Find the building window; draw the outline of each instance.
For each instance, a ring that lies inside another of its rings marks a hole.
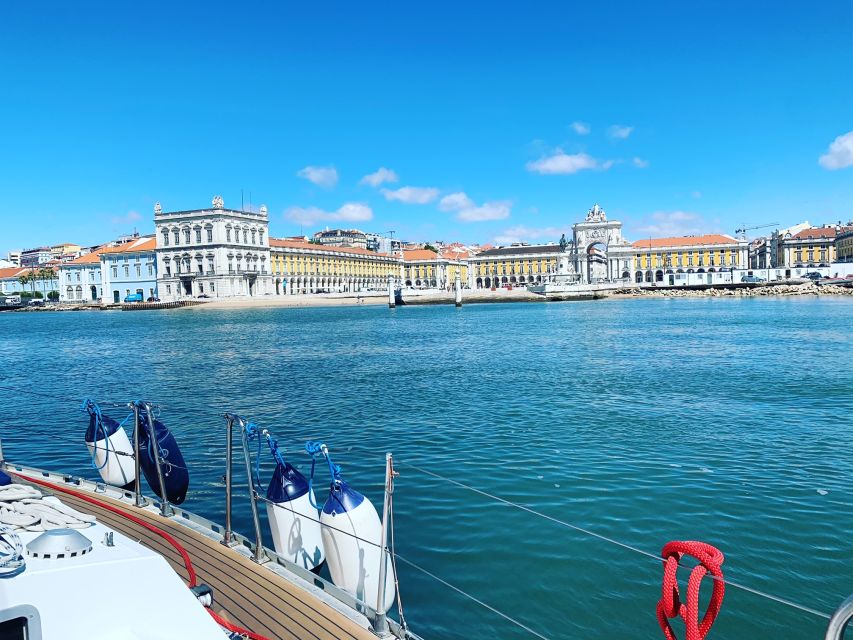
[[[200,244],[201,242],[201,230],[198,226],[195,229],[195,242]]]
[[[191,240],[190,229],[185,227],[184,232],[184,238],[185,244],[190,244]]]
[[[124,277],[127,278],[129,277],[129,267],[128,265],[124,265]]]
[[[233,264],[233,262],[231,258],[229,258],[228,261],[228,269],[229,273],[233,273],[234,269]]]
[[[688,254],[687,261],[687,266],[693,266],[694,260],[692,252],[691,254]]]
[[[166,290],[167,294],[171,294],[171,285],[169,284],[166,285]]]
[[[168,230],[164,229],[162,232],[163,238],[163,245],[165,246],[169,246],[169,235]]]
[[[264,243],[264,232],[263,230],[259,230],[258,232],[259,236],[259,244],[263,245]]]
[[[253,245],[256,244],[256,231],[253,229],[251,232],[251,242]]]
[[[171,267],[170,262],[165,262],[165,272],[166,276],[171,276]]]
[[[113,266],[111,270],[112,272],[112,276],[113,278],[117,278],[118,276],[118,270],[116,266]]]
[[[248,244],[248,230],[244,228],[243,231],[243,242],[244,244]]]
[[[229,242],[231,241],[231,227],[226,227],[226,241]]]
[[[141,269],[140,265],[136,265],[135,269],[136,271],[136,276],[139,277],[141,276]]]
[[[149,290],[149,297],[154,297],[154,290],[155,289],[151,288]]]
[[[149,276],[153,276],[153,266],[154,265],[150,264],[148,266],[148,274]]]
[[[207,240],[208,244],[213,242],[213,232],[212,227],[207,227],[206,232]]]
[[[210,290],[212,294],[215,290],[215,286],[213,282],[211,282],[210,285]]]
[[[212,257],[208,257],[208,272],[212,274],[213,272],[214,274],[214,258]]]

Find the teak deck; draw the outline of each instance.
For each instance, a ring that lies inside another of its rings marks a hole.
[[[93,496],[99,501],[122,510],[165,531],[178,540],[190,556],[199,584],[206,584],[213,589],[213,610],[232,623],[272,639],[301,640],[376,640],[376,636],[312,594],[229,548],[173,520],[102,495]],[[175,548],[164,539],[143,527],[108,510],[58,490],[54,494],[75,510],[94,515],[102,523],[162,555],[185,582],[189,582],[183,560]]]

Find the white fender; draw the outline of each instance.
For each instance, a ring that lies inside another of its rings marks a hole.
[[[311,504],[307,493],[293,500],[266,504],[268,517],[275,551],[292,562],[307,569],[312,570],[320,566],[325,559],[318,512]]]
[[[371,607],[376,607],[379,589],[381,522],[376,510],[368,499],[352,489],[341,480],[339,488],[331,492],[321,514],[322,537],[329,569],[333,583]],[[387,553],[384,604],[380,607],[384,613],[393,604],[395,596],[393,565]]]
[[[120,426],[113,434],[106,439],[86,443],[95,463],[104,482],[113,486],[122,487],[135,481],[135,467],[133,453],[133,448],[126,433]]]

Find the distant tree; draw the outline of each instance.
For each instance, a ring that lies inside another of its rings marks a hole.
[[[57,301],[59,298],[59,292],[54,290],[53,290],[48,293],[48,299],[52,301]]]
[[[48,267],[44,268],[40,268],[36,273],[36,277],[41,281],[42,285],[41,287],[42,291],[46,291],[47,287],[46,283],[55,280],[56,275],[53,269]]]
[[[432,245],[428,243],[427,242],[424,246],[424,249],[427,250],[432,251],[436,253],[438,253],[438,250]]]
[[[31,269],[30,273],[25,273],[19,276],[18,279],[19,282],[25,290],[28,283],[31,288],[30,296],[28,297],[33,297],[35,290],[35,278]]]

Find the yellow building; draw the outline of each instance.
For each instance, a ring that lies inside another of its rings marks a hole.
[[[275,295],[342,292],[351,292],[387,289],[389,277],[400,279],[402,263],[399,257],[358,248],[326,246],[303,241],[269,238],[271,268],[275,285]]]
[[[835,240],[835,257],[837,262],[842,262],[849,263],[853,262],[853,226],[844,231],[838,233]]]
[[[558,244],[547,245],[517,245],[488,249],[468,259],[470,274],[470,285],[474,288],[493,288],[518,285],[540,284],[557,272],[558,260],[561,250]]]
[[[403,250],[403,283],[404,287],[443,289],[449,290],[454,287],[455,280],[458,274],[463,287],[468,287],[468,265],[463,259],[463,255],[456,253],[452,258],[428,249]]]
[[[822,227],[804,229],[793,235],[782,240],[782,266],[798,268],[826,267],[831,263],[837,261],[836,254],[836,236],[853,230],[853,228],[831,225]]]
[[[716,234],[707,235],[643,239],[632,243],[629,248],[620,249],[616,252],[610,252],[611,256],[619,258],[622,271],[620,275],[624,279],[630,278],[637,282],[663,282],[667,274],[711,273],[748,268],[748,243],[744,240],[738,240],[728,235]]]

